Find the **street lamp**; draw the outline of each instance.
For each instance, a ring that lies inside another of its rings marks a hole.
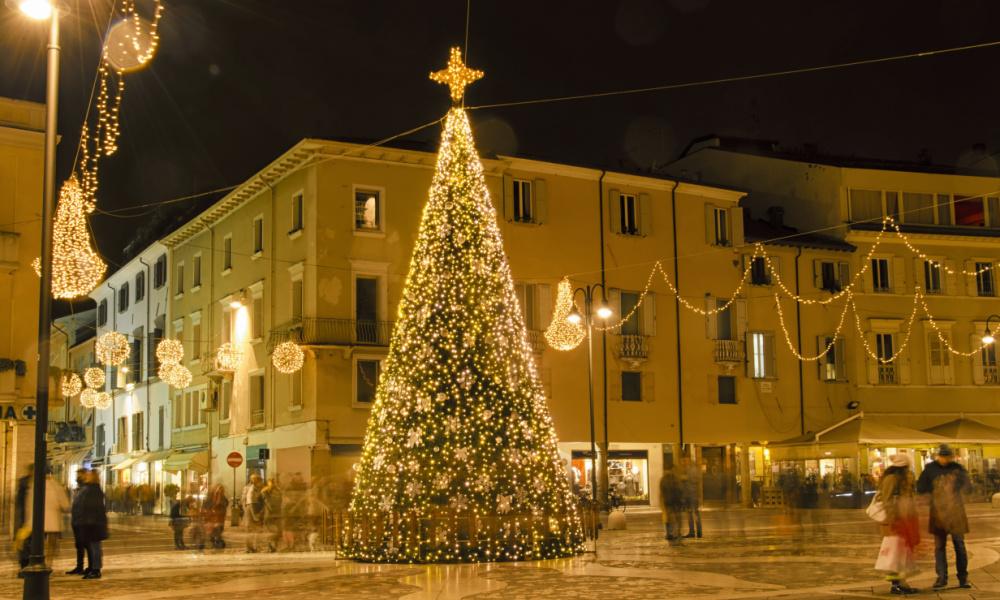
[[[595,425],[594,393],[593,384],[593,343],[592,339],[594,316],[604,321],[612,316],[613,312],[607,305],[604,286],[598,283],[588,286],[582,286],[573,290],[573,310],[566,316],[566,320],[575,325],[585,321],[587,330],[588,350],[588,388],[590,427],[591,489],[593,502],[598,504],[597,466],[596,459],[597,455]],[[577,307],[575,300],[578,293],[582,293],[584,304],[584,311],[582,315]],[[606,474],[606,448],[605,454],[602,458],[602,474]],[[595,310],[594,297],[599,287],[601,295]],[[600,505],[606,504],[602,498]]]
[[[54,207],[55,170],[59,60],[59,10],[52,2],[45,0],[7,0],[7,5],[12,5],[30,18],[37,20],[49,20],[49,39],[47,48],[46,102],[44,146],[43,193],[41,216],[41,241],[38,340],[38,356],[36,394],[36,421],[35,425],[32,517],[28,564],[22,571],[24,579],[23,598],[27,600],[48,600],[50,568],[46,567],[44,553],[45,489],[47,468],[45,436],[48,424],[49,344],[51,313],[52,216]]]
[[[990,328],[990,322],[995,319],[995,320],[1000,321],[1000,315],[994,314],[990,314],[987,318],[985,325],[985,329],[984,334],[982,338],[982,343],[985,345],[989,345],[995,343],[995,338]]]

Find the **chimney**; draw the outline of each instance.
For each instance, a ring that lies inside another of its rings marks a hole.
[[[775,227],[783,227],[784,208],[780,206],[772,206],[767,208],[767,216],[770,224]]]

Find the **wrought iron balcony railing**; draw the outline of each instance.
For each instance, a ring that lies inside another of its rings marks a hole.
[[[741,363],[743,359],[741,344],[736,340],[720,339],[714,341],[714,353],[713,351],[714,362],[722,364],[730,364]]]
[[[648,336],[636,334],[619,334],[618,356],[622,359],[632,361],[642,361],[648,359]]]
[[[546,341],[544,337],[544,332],[537,330],[528,329],[527,332],[527,337],[528,343],[534,354],[542,354],[546,346]]]
[[[330,318],[305,318],[287,323],[273,330],[270,337],[269,344],[272,348],[283,341],[292,340],[302,344],[313,345],[354,346],[358,345],[369,346],[388,346],[394,322]]]

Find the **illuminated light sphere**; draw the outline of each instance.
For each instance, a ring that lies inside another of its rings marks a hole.
[[[84,372],[84,381],[88,387],[96,389],[104,386],[106,378],[105,372],[103,369],[96,367],[89,367]]]
[[[222,344],[217,350],[216,361],[216,365],[219,370],[226,371],[234,371],[238,368],[242,358],[242,352],[237,348],[235,344],[227,342]]]
[[[63,397],[70,398],[80,394],[83,388],[83,383],[79,375],[71,372],[63,375],[61,379],[61,392]]]
[[[94,389],[88,387],[80,392],[79,399],[81,406],[85,408],[94,408],[97,400],[98,392]]]
[[[162,364],[166,364],[170,363],[175,364],[179,363],[183,359],[184,351],[183,343],[178,340],[164,339],[157,344],[156,351],[156,357]]]
[[[272,354],[272,363],[277,370],[284,374],[291,374],[300,370],[304,363],[304,352],[298,344],[292,341],[287,341],[278,345],[274,350]]]
[[[30,18],[36,20],[46,20],[51,16],[53,9],[51,0],[19,0],[17,3],[17,8]]]
[[[104,334],[98,338],[95,344],[95,354],[99,362],[108,366],[116,366],[122,364],[128,357],[130,353],[130,347],[127,338],[122,334],[116,331],[112,331]]]
[[[100,410],[104,410],[110,407],[112,403],[112,398],[110,394],[106,392],[98,392],[95,397],[94,402],[94,408]]]
[[[586,336],[586,332],[579,319],[574,322],[569,317],[574,313],[575,305],[573,299],[573,290],[568,278],[564,278],[558,285],[555,306],[551,322],[544,333],[545,338],[551,347],[557,350],[566,351],[576,348]]]
[[[149,63],[156,51],[159,43],[158,24],[162,11],[162,4],[157,0],[154,21],[150,23],[134,12],[134,3],[129,6],[125,12],[132,12],[111,27],[106,37],[104,52],[104,58],[113,67],[120,72],[129,72],[137,70]]]
[[[171,386],[178,389],[183,389],[189,386],[192,380],[192,373],[187,367],[174,363],[164,363],[159,367],[158,374],[159,378]]]
[[[71,299],[85,296],[95,288],[104,277],[107,266],[94,250],[86,217],[95,209],[95,203],[86,198],[75,176],[67,180],[61,188],[53,226],[52,251],[52,293],[55,298],[64,299]]]

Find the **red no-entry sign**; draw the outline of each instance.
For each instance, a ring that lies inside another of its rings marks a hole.
[[[227,455],[227,464],[234,469],[242,465],[243,461],[242,455],[238,451],[233,451]]]

